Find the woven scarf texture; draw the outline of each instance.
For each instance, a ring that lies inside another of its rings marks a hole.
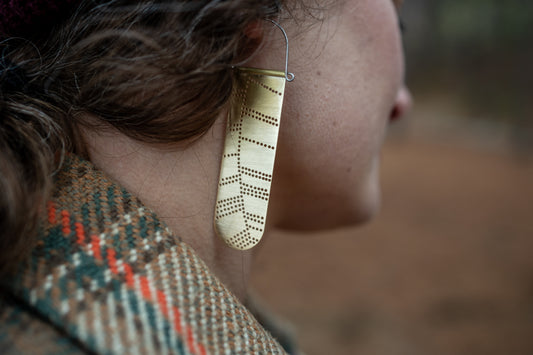
[[[281,346],[257,321],[254,317],[209,270],[191,248],[170,232],[157,216],[127,191],[111,181],[89,163],[70,155],[57,177],[54,198],[48,203],[46,218],[43,222],[37,245],[14,277],[0,280],[0,348],[3,354],[73,354],[90,352],[102,354],[286,354]]]

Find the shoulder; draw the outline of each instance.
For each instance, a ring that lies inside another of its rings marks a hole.
[[[280,354],[286,353],[275,339],[216,277],[190,247],[168,229],[157,216],[132,195],[106,178],[86,162],[70,159],[57,176],[58,182],[53,200],[48,203],[46,216],[39,238],[29,258],[21,266],[14,278],[0,280],[0,285],[17,298],[17,302],[5,305],[0,318],[0,347],[5,342],[12,350],[6,354],[67,354],[88,350],[100,354],[121,354],[128,353],[151,354],[162,353],[206,355],[227,353]]]

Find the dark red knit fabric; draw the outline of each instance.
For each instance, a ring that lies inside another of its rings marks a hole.
[[[35,38],[43,35],[49,31],[53,26],[61,22],[81,0],[0,0],[0,38],[13,37]]]

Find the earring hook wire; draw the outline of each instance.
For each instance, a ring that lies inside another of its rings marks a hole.
[[[295,74],[288,71],[289,51],[289,42],[288,37],[285,30],[284,29],[279,23],[271,19],[268,20],[274,24],[274,25],[280,29],[285,39],[286,45],[286,50],[285,71],[285,77],[288,82],[292,82],[295,78]]]

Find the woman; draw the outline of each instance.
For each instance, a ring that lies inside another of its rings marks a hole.
[[[220,169],[225,147],[226,126],[241,66],[276,70],[286,65],[286,43],[275,19],[286,33],[290,44],[290,68],[297,78],[286,85],[274,171],[271,192],[259,190],[271,198],[267,218],[260,229],[283,228],[314,230],[364,222],[376,212],[379,202],[378,171],[380,149],[388,122],[402,116],[409,106],[409,94],[403,86],[403,63],[400,37],[394,4],[391,0],[351,0],[332,2],[257,0],[152,1],[31,0],[18,2],[0,1],[2,49],[1,102],[1,265],[6,275],[2,282],[0,341],[4,353],[285,353],[275,329],[266,330],[247,310],[246,284],[253,252],[231,249],[216,234],[212,220],[220,217],[216,190],[223,184]]]

